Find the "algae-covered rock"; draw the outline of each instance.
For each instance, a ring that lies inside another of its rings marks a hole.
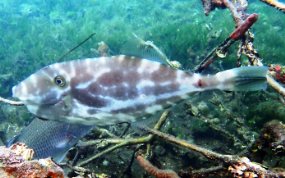
[[[269,166],[273,167],[277,165],[280,167],[284,167],[285,163],[284,161],[285,159],[284,157],[285,153],[285,124],[281,122],[276,120],[272,120],[272,121],[267,122],[262,129],[259,137],[254,143],[250,150],[251,154],[251,156],[255,161],[262,162]]]
[[[62,178],[64,177],[64,175],[63,170],[50,159],[31,160],[33,156],[33,150],[28,148],[25,144],[19,143],[17,143],[12,145],[12,146],[8,148],[4,147],[0,147],[0,166],[1,164],[0,173],[0,177],[7,177],[11,178],[24,177],[34,178],[39,177]]]
[[[249,124],[259,128],[262,127],[263,124],[273,119],[285,122],[285,109],[284,104],[280,103],[281,102],[276,102],[276,100],[270,100],[263,102],[259,103],[254,107],[252,107],[248,110],[247,121]]]

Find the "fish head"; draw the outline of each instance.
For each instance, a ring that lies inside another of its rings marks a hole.
[[[70,78],[67,72],[61,69],[66,64],[62,63],[57,63],[52,65],[45,67],[41,69],[24,80],[17,85],[12,88],[13,97],[20,99],[27,107],[30,112],[40,117],[45,118],[51,118],[57,114],[67,113],[66,101],[69,96],[70,86]],[[42,113],[44,107],[49,109],[49,113]]]

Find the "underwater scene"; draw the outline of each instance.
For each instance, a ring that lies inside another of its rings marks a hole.
[[[129,178],[144,177],[172,178],[183,177],[285,177],[285,0],[203,0],[199,1],[181,0],[103,0],[1,0],[0,5],[0,163],[0,177],[47,177],[51,178],[64,177],[115,177]]]

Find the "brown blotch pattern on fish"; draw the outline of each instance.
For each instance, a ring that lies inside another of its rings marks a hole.
[[[47,75],[51,77],[53,77],[57,75],[58,75],[58,71],[53,69],[53,65],[45,67],[39,72],[41,72],[43,73],[43,75]]]
[[[124,77],[124,81],[128,81],[127,82],[131,87],[135,87],[137,83],[141,80],[143,76],[141,76],[138,72],[133,70],[129,70],[129,71],[124,72],[124,76],[122,77]]]
[[[85,74],[83,75],[77,75],[71,79],[70,84],[71,88],[75,88],[76,87],[80,84],[91,81],[94,77],[91,75],[85,72]]]
[[[105,91],[104,90],[100,85],[99,86],[97,82],[93,82],[95,83],[90,84],[88,88],[85,89],[89,91],[88,92],[92,93],[93,94],[101,94]]]
[[[134,57],[124,56],[124,61],[123,59],[121,63],[120,61],[120,64],[116,66],[118,69],[123,70],[121,69],[126,69],[126,70],[134,68],[136,69],[140,67],[141,63],[142,60],[138,58]]]
[[[118,85],[118,86],[110,88],[109,88],[103,93],[107,96],[109,96],[119,100],[126,100],[136,98],[138,95],[137,89],[136,88],[122,85]]]
[[[73,63],[70,63],[66,62],[61,64],[62,65],[61,68],[68,74],[70,74],[72,71],[72,66],[74,66]]]
[[[71,92],[72,96],[78,101],[83,104],[87,105],[88,106],[100,108],[102,107],[106,107],[108,104],[108,100],[105,99],[97,95],[94,96],[92,92],[92,96],[88,89],[80,89],[82,90],[76,89],[72,89]]]
[[[157,96],[162,94],[171,93],[179,90],[179,86],[181,86],[177,83],[170,83],[172,84],[164,85],[157,84],[154,86],[147,86],[143,88],[142,89],[143,93],[146,95],[155,95]]]
[[[88,65],[86,61],[88,60],[82,61],[78,60],[76,61],[72,61],[74,62],[73,65],[75,69],[75,70],[77,76],[81,74],[84,74],[85,75],[87,71],[86,71],[88,67],[90,67],[92,66],[88,66]]]
[[[123,82],[124,82],[124,78],[122,72],[118,71],[112,71],[108,72],[101,74],[100,78],[99,76],[96,82],[97,83],[101,85],[103,85],[107,87],[117,85]]]
[[[160,65],[159,69],[155,71],[151,74],[151,80],[158,82],[173,81],[175,79],[176,79],[177,74],[175,70],[171,70],[171,69],[163,65]]]
[[[82,89],[75,88],[79,85],[94,80],[94,76],[86,73],[86,67],[95,67],[96,65],[92,61],[92,66],[82,65],[75,63],[76,76],[71,81],[71,95],[80,102],[80,103],[99,108],[106,107],[112,102],[109,97],[115,100],[123,100],[136,99],[139,94],[152,95],[158,96],[163,94],[175,92],[179,90],[179,82],[172,82],[176,80],[177,72],[161,64],[156,64],[146,61],[142,63],[141,60],[135,59],[128,57],[123,58],[119,57],[111,60],[108,59],[104,59],[105,65],[112,69],[112,70],[101,74],[94,82]],[[116,110],[113,112],[132,112],[145,109],[145,105],[141,104],[141,106],[133,106]],[[137,85],[143,80],[148,80],[154,82],[154,86],[145,87],[137,89]],[[137,70],[141,67],[151,70],[146,70],[142,73],[138,73]],[[104,68],[98,68],[97,71],[104,70]],[[97,111],[90,110],[90,114]],[[159,67],[156,71],[152,69]],[[115,63],[114,60],[118,60]],[[164,84],[168,82],[170,84]]]
[[[168,85],[155,85],[154,91],[154,95],[164,94],[167,93],[171,93],[179,90],[179,86],[178,83],[172,83]]]
[[[81,76],[80,74],[77,70],[79,66],[76,66],[76,73],[77,75],[71,79],[70,84],[70,89],[72,97],[79,101],[80,103],[85,104],[89,106],[98,107],[104,107],[107,105],[107,101],[104,99],[97,96],[101,94],[102,94],[102,90],[96,83],[92,83],[88,86],[86,86],[86,88],[81,89],[75,88],[79,86],[78,85],[90,82],[94,77],[90,74],[86,73],[86,70],[81,72]],[[81,66],[80,69],[82,70]]]

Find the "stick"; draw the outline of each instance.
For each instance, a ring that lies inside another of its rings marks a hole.
[[[234,42],[234,40],[232,40],[229,38],[226,39],[226,40],[217,47],[212,50],[207,56],[207,57],[202,60],[194,69],[194,72],[199,73],[203,71],[205,69],[216,60],[218,56],[222,57],[225,56],[226,53],[228,49]]]
[[[116,144],[89,158],[77,164],[79,165],[76,166],[83,166],[100,157],[117,149],[128,145],[133,145],[149,143],[154,137],[152,134],[147,135],[149,136],[144,136],[136,138],[124,139],[112,139],[108,140],[108,139],[105,140],[106,144],[112,143],[116,143]],[[160,129],[168,117],[169,113],[169,111],[164,111],[159,120],[154,127],[154,129]]]
[[[249,15],[241,25],[237,27],[233,33],[231,34],[229,38],[234,39],[232,40],[237,40],[241,38],[250,27],[257,21],[258,17],[258,15],[254,13],[250,15]]]
[[[281,11],[284,13],[285,13],[285,4],[281,2],[280,2],[277,0],[260,0],[263,2]]]
[[[20,101],[16,101],[10,100],[0,97],[0,102],[6,103],[7,104],[15,106],[20,106],[24,105],[24,103]]]
[[[239,40],[252,25],[257,21],[258,17],[258,15],[254,13],[247,17],[245,21],[232,32],[226,40],[217,47],[212,50],[208,55],[199,65],[195,67],[194,71],[199,73],[201,72],[217,59],[217,57],[223,57],[218,55],[224,54],[226,53],[228,49],[235,41]]]
[[[229,155],[223,155],[218,153],[201,147],[194,144],[189,143],[184,140],[179,139],[171,135],[149,128],[145,128],[145,130],[152,134],[161,138],[166,141],[167,141],[176,145],[178,145],[191,150],[199,153],[212,160],[219,160],[228,162],[228,160],[231,160],[233,156]]]
[[[233,1],[226,0],[222,0],[224,5],[229,9],[232,14],[232,16],[237,26],[241,26],[240,25],[243,21],[243,20],[241,16],[240,12],[238,12],[236,6],[231,2]]]
[[[158,54],[163,61],[171,67],[175,69],[181,68],[181,64],[177,61],[171,61],[157,46],[151,41],[145,41],[141,38],[139,37],[134,33],[133,32],[133,36],[138,40],[141,45],[149,47],[154,49]]]
[[[82,45],[94,36],[96,33],[93,33],[90,35],[85,39],[77,45],[71,49],[57,60],[58,61],[60,61],[72,52]]]
[[[249,177],[245,175],[251,175],[251,177],[284,177],[285,173],[281,171],[279,172],[274,172],[270,170],[265,169],[263,166],[257,163],[251,162],[248,158],[244,157],[241,157],[237,155],[226,155],[215,152],[211,150],[206,149],[197,145],[189,143],[184,140],[179,139],[174,137],[174,136],[164,133],[160,132],[160,131],[148,128],[145,128],[148,132],[156,136],[161,138],[166,141],[171,143],[182,147],[199,153],[209,159],[214,160],[222,161],[223,162],[225,167],[228,167],[228,170],[233,176],[238,177]]]
[[[225,57],[225,55],[229,47],[236,41],[242,38],[251,26],[257,21],[258,17],[256,13],[249,15],[244,21],[242,17],[244,14],[245,16],[244,11],[246,8],[246,6],[242,7],[240,7],[239,3],[243,4],[243,1],[233,3],[232,1],[226,0],[222,0],[223,4],[229,9],[237,26],[237,27],[224,42],[210,52],[206,58],[198,65],[194,68],[195,73],[196,72],[201,72],[217,59],[217,57],[221,57],[219,58]],[[260,60],[259,60],[258,56],[252,56],[252,51],[246,49],[246,50],[241,51],[247,55],[249,59],[252,59],[249,61],[257,61],[254,63],[260,64]],[[242,47],[246,44],[244,43],[243,43],[241,47]],[[236,9],[239,8],[239,11]]]
[[[268,84],[277,92],[283,96],[284,98],[285,96],[285,88],[281,85],[269,75],[266,76]]]

